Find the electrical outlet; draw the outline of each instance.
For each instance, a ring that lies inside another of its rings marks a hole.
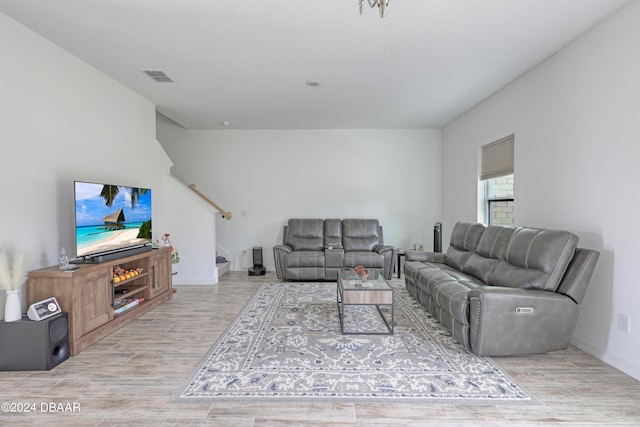
[[[629,316],[625,314],[619,313],[618,318],[618,329],[622,332],[626,333],[630,333],[630,318]]]

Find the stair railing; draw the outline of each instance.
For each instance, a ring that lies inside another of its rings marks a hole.
[[[232,219],[232,214],[230,211],[226,211],[219,206],[207,197],[201,192],[197,189],[195,184],[191,184],[190,183],[189,188],[202,198],[204,200],[212,206],[218,211],[221,213],[222,217],[228,220]]]

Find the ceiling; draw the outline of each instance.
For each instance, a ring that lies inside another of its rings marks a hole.
[[[562,48],[631,0],[391,0],[385,18],[380,18],[377,10],[366,7],[362,16],[358,14],[358,0],[0,0],[1,11],[153,102],[160,112],[189,129],[440,128]],[[161,69],[175,82],[155,83],[141,69]],[[307,86],[306,81],[319,82],[318,87]]]

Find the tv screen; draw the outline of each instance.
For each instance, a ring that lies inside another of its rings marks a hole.
[[[95,255],[111,253],[147,245],[152,242],[151,222],[152,218],[151,198],[151,189],[98,183],[75,181],[75,209],[76,257],[90,257]]]

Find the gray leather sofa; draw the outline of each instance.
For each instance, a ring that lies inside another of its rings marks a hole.
[[[447,253],[407,251],[404,270],[407,289],[452,335],[455,339],[472,352],[481,356],[507,356],[537,354],[568,348],[578,317],[579,309],[599,256],[599,252],[578,247],[578,237],[571,232],[522,227],[485,226],[477,223],[459,222],[454,227]]]
[[[393,272],[395,256],[393,246],[384,245],[382,228],[376,219],[296,219],[288,219],[283,232],[283,244],[274,247],[274,256],[277,278],[288,280],[337,280],[338,271],[342,268],[363,265],[369,270],[376,269],[382,273],[385,278],[390,279]]]

